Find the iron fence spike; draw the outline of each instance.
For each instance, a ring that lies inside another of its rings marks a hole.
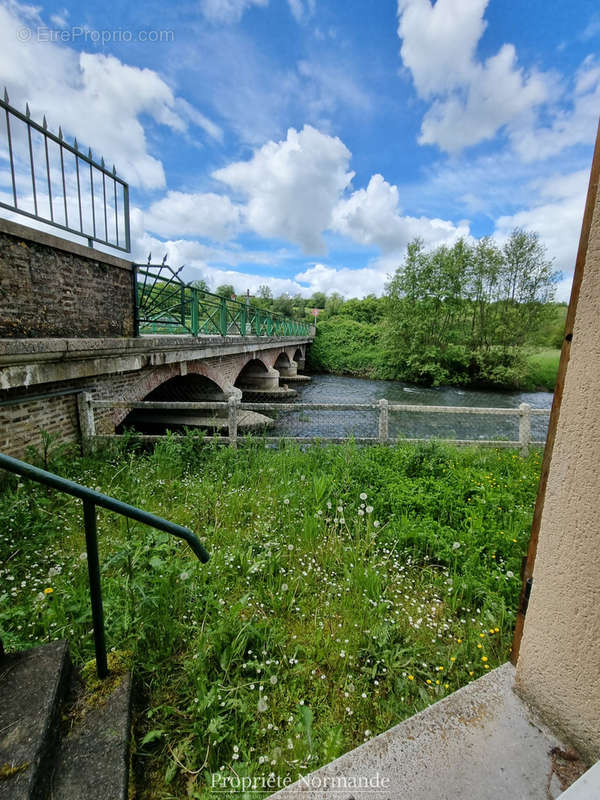
[[[115,165],[113,163],[112,172],[113,176],[117,177],[116,176],[116,174],[117,174]]]
[[[29,105],[30,104],[26,103],[26,108],[25,113],[27,118],[30,118],[30,110]]]
[[[59,124],[58,136],[59,140],[63,141],[63,136],[61,127]]]
[[[4,102],[9,103],[9,98],[6,87],[4,89]]]
[[[88,152],[88,156],[90,160],[93,160],[92,152],[90,147]]]
[[[48,129],[47,120],[46,121],[46,117],[44,114],[43,119],[43,127],[46,131]]]
[[[101,157],[101,165],[104,169],[105,167],[105,162],[103,157]]]
[[[78,150],[78,143],[76,137],[74,139],[74,149],[77,150]]]

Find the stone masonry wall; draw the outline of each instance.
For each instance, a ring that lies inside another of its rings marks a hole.
[[[0,220],[0,338],[115,337],[134,335],[134,307],[131,263],[126,261],[56,237],[4,220]]]

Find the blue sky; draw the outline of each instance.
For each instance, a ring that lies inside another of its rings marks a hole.
[[[382,292],[388,276],[402,261],[407,242],[419,235],[430,246],[491,234],[502,240],[516,224],[538,232],[563,277],[558,287],[559,299],[568,299],[600,106],[600,12],[592,1],[531,0],[526,4],[495,0],[379,0],[375,3],[346,0],[203,0],[174,4],[118,0],[107,7],[105,3],[0,4],[0,75],[15,106],[29,102],[34,115],[102,154],[131,184],[133,255],[138,260],[167,258],[174,267],[185,263],[188,278],[204,277],[212,287],[228,282],[241,291],[267,282],[275,292],[338,291],[349,297]]]

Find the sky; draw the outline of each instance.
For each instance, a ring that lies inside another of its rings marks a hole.
[[[231,282],[239,293],[268,283],[274,293],[338,292],[349,298],[382,293],[389,277],[403,261],[407,243],[419,236],[429,248],[493,234],[501,243],[516,225],[537,232],[560,274],[556,298],[568,301],[600,108],[600,12],[594,0],[530,0],[526,3],[490,0],[192,0],[182,3],[130,0],[27,4],[0,1],[0,85],[5,84],[12,104],[22,109],[28,101],[31,114],[101,156],[131,185],[132,258],[183,265],[187,280],[204,278],[211,288]]]

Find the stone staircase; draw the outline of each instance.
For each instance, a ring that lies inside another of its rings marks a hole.
[[[85,687],[77,671],[72,668],[67,641],[57,641],[25,652],[3,655],[0,647],[0,800],[126,800],[128,794],[131,685],[130,674],[109,677],[92,691]]]

